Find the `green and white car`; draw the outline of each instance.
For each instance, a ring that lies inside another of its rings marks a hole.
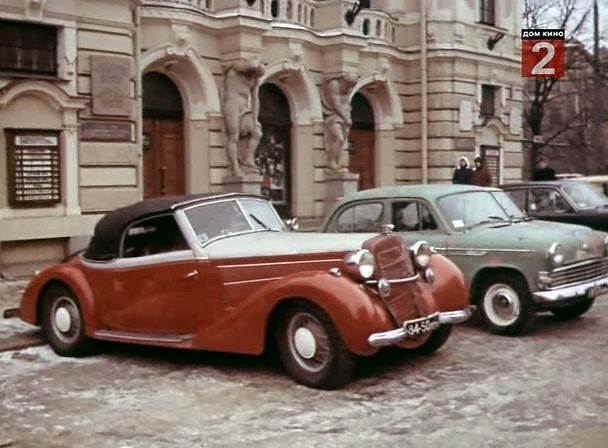
[[[589,310],[597,296],[608,292],[608,234],[581,226],[532,220],[525,215],[504,192],[498,189],[461,185],[432,184],[376,188],[359,192],[341,201],[331,210],[321,228],[323,232],[333,233],[376,232],[391,223],[395,231],[406,232],[409,241],[425,240],[453,261],[463,272],[470,290],[471,303],[477,306],[481,316],[491,332],[499,334],[520,334],[529,329],[537,311],[550,311],[560,318],[569,319],[577,317]]]

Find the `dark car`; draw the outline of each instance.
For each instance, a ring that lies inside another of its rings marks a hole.
[[[533,182],[501,185],[502,189],[507,192],[513,201],[530,216],[538,219],[583,225],[587,226],[595,230],[608,231],[608,198],[586,183],[572,180],[558,181]]]

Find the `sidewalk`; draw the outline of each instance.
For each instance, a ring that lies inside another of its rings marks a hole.
[[[2,313],[5,309],[18,307],[20,302],[23,291],[27,284],[27,281],[14,281],[0,280],[0,352],[12,350],[17,350],[28,347],[45,344],[44,340],[41,336],[38,328],[27,324],[17,318],[7,319],[2,318]]]

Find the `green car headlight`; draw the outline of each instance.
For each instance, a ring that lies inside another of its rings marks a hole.
[[[547,255],[551,265],[555,268],[561,266],[564,261],[564,257],[562,251],[562,244],[555,242],[550,247]]]

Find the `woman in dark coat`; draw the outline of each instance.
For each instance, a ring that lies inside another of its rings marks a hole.
[[[452,181],[453,184],[466,184],[468,185],[472,183],[472,177],[473,171],[469,166],[469,162],[467,158],[463,156],[459,160],[459,165],[454,171]]]
[[[479,186],[492,186],[492,180],[491,175],[485,164],[484,160],[479,156],[474,159],[475,166],[475,170],[472,175],[472,184]]]

